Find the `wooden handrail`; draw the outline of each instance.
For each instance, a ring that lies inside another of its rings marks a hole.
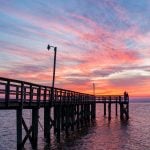
[[[53,95],[52,97],[52,87],[47,86],[43,85],[36,84],[24,81],[17,80],[0,77],[0,100],[2,94],[5,94],[5,97],[3,97],[3,100],[8,104],[12,99],[22,103],[22,104],[25,102],[30,102],[30,103],[34,102],[41,103],[39,102],[44,102],[46,103],[52,101],[65,101],[69,102],[74,101],[114,101],[120,101],[124,100],[124,95],[97,95],[95,96],[91,94],[88,94],[74,91],[58,88],[54,88]]]

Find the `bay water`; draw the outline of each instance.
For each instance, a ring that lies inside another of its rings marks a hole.
[[[51,135],[51,145],[49,146],[46,145],[43,134],[43,109],[40,109],[39,127],[38,146],[38,150],[46,150],[50,149],[59,150],[113,150],[150,150],[150,103],[130,103],[129,106],[130,109],[129,112],[130,117],[128,121],[121,121],[119,114],[119,106],[118,109],[118,117],[115,116],[115,106],[112,105],[112,118],[109,122],[108,118],[103,116],[103,104],[97,104],[96,113],[96,119],[95,123],[79,131],[76,131],[67,137],[60,135],[62,136],[60,144],[57,143],[55,137],[53,133]],[[16,110],[0,110],[0,150],[16,150]],[[32,125],[31,124],[31,110],[24,110],[23,115],[28,126]],[[29,140],[25,145],[25,150],[32,150]],[[23,131],[23,135],[25,135],[25,131]]]

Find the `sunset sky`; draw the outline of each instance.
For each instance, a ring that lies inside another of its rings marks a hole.
[[[53,61],[54,53],[53,49],[47,51],[47,45],[50,44],[57,47],[57,52],[56,87],[89,93],[92,93],[92,86],[95,82],[96,94],[122,94],[126,89],[131,97],[150,97],[150,0],[0,0],[0,76],[3,77],[12,78],[51,86],[52,81]]]

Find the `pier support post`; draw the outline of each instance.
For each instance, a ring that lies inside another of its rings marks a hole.
[[[94,120],[96,116],[96,104],[97,103],[93,102],[91,104],[91,120]]]
[[[93,117],[95,120],[96,116],[96,103],[95,101],[93,105],[94,109],[94,115]]]
[[[71,131],[74,131],[75,119],[75,110],[74,106],[76,105],[72,104],[71,107]]]
[[[65,132],[68,137],[69,124],[69,106],[68,108],[69,104],[66,104],[65,107]]]
[[[60,142],[60,111],[61,107],[59,103],[58,102],[57,107],[54,108],[56,108],[56,112],[54,113],[58,113],[54,115],[56,115],[56,128],[57,138],[57,142]]]
[[[64,119],[65,117],[64,110],[65,112],[64,103],[61,107],[61,129],[63,132],[64,128]]]
[[[118,114],[118,108],[117,99],[116,102],[116,117]]]
[[[32,144],[33,148],[32,146],[33,149],[37,149],[38,135],[38,123],[39,113],[39,109],[37,108],[33,109],[32,110]]]
[[[109,102],[108,105],[108,119],[111,120],[111,102]]]
[[[108,119],[111,120],[111,96],[109,97],[108,110]]]
[[[90,103],[88,103],[87,108],[88,115],[87,116],[88,123],[89,123],[91,119],[90,118]]]
[[[127,103],[120,103],[120,118],[121,120],[125,119],[128,120],[129,118],[129,104]]]
[[[80,119],[81,127],[83,127],[84,119],[84,107],[82,102],[80,106],[81,107],[80,112],[81,115],[80,116],[81,118]]]
[[[104,103],[104,116],[106,116],[106,100]]]
[[[22,109],[17,109],[16,112],[16,120],[17,124],[16,122],[17,126],[17,150],[21,150],[22,148]]]
[[[54,109],[54,133],[58,132],[57,131],[57,104],[55,102]]]
[[[39,110],[37,107],[36,109],[32,109],[32,141],[33,149],[37,149],[38,135],[38,126],[39,114]]]
[[[95,109],[94,114],[94,119],[96,119],[96,100],[94,103],[94,111]]]
[[[120,103],[120,118],[122,121],[123,117],[123,103]]]
[[[47,143],[50,143],[50,107],[48,106],[46,107],[44,107],[44,138],[45,138]]]
[[[77,108],[77,129],[79,129],[80,119],[80,113],[79,109],[79,105],[78,102],[76,106]]]

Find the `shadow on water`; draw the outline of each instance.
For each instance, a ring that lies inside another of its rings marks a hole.
[[[121,119],[120,124],[122,128],[127,128],[130,124],[130,120],[122,120]]]
[[[76,143],[76,140],[81,140],[79,139],[84,138],[84,136],[88,135],[91,129],[93,129],[97,125],[96,121],[91,122],[93,123],[87,125],[82,128],[81,128],[78,130],[71,132],[70,131],[68,135],[66,135],[64,131],[63,133],[62,131],[60,141],[58,144],[56,137],[54,137],[50,144],[45,143],[45,145],[44,150],[52,150],[50,149],[57,150],[61,150],[66,148],[64,147],[70,147]]]
[[[97,138],[99,138],[103,140],[105,143],[110,137],[110,141],[112,141],[114,137],[113,138],[114,134],[113,132],[118,136],[117,141],[114,142],[113,146],[114,147],[116,148],[119,145],[123,144],[122,145],[123,150],[125,148],[123,143],[127,143],[129,138],[130,138],[130,134],[128,134],[128,128],[130,123],[129,120],[120,120],[120,118],[118,117],[113,118],[112,120],[108,120],[107,116],[106,118],[105,116],[103,119],[102,118],[100,123],[99,120],[97,120],[90,125],[72,133],[70,132],[68,136],[64,135],[66,134],[64,133],[61,134],[61,139],[60,143],[57,143],[57,141],[55,137],[53,141],[52,140],[50,145],[45,145],[44,150],[48,150],[53,149],[53,150],[72,149],[79,149],[79,146],[76,146],[77,142],[79,145],[79,142],[81,146],[80,148],[90,149],[85,146],[85,141],[87,142],[91,141],[92,142],[87,144],[90,146],[91,146],[93,141],[92,141],[91,137],[96,134]],[[96,148],[100,148],[100,146],[106,146],[102,145],[102,142],[98,142],[100,143],[95,143],[96,147],[95,145]],[[110,148],[111,146],[109,147],[107,144],[106,148]],[[120,139],[122,139],[125,141],[120,141]],[[116,147],[115,142],[118,143]],[[108,144],[110,144],[109,142]],[[113,130],[115,131],[112,131]],[[108,135],[109,134],[111,135]],[[88,138],[90,139],[87,139]]]

